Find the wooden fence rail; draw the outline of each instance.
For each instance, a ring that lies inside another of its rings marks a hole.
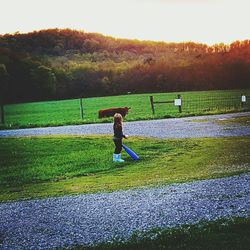
[[[181,106],[181,95],[179,95],[178,94],[177,99],[165,101],[154,101],[153,96],[150,96],[150,99],[151,107],[153,115],[155,114],[155,110],[154,105],[157,104],[171,104],[171,103],[176,106],[178,106],[179,113],[183,112],[182,111]]]

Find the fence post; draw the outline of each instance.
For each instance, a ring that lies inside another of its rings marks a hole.
[[[80,98],[80,117],[83,121],[83,107],[82,98]]]
[[[154,107],[153,96],[150,96],[150,99],[151,107],[153,115],[155,114]]]
[[[182,102],[181,105],[178,106],[179,112],[180,114],[182,111],[182,106],[181,108]],[[177,97],[179,99],[181,99],[181,95],[178,94]]]
[[[4,124],[5,123],[4,114],[4,106],[1,102],[0,107],[1,105],[1,124]]]

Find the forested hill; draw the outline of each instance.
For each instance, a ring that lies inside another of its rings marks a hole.
[[[1,95],[5,102],[27,101],[77,97],[82,96],[95,96],[131,93],[195,90],[249,88],[250,78],[250,40],[237,41],[229,45],[221,44],[209,46],[192,42],[178,43],[170,43],[121,39],[117,39],[94,33],[88,33],[67,29],[51,29],[25,34],[8,34],[0,36],[0,79]]]

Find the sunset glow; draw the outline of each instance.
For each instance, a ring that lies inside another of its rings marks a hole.
[[[0,34],[19,32],[30,32],[34,30],[53,28],[68,28],[87,31],[85,32],[95,32],[119,38],[173,42],[191,41],[211,44],[223,42],[228,43],[237,40],[250,39],[250,27],[249,29],[250,17],[249,13],[250,5],[250,0],[144,0],[73,0],[69,1],[59,0],[21,0],[12,0],[2,1],[1,5],[0,26]]]

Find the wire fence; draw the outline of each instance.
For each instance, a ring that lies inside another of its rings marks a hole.
[[[173,92],[169,93],[154,93],[152,97],[147,94],[139,94],[104,97],[78,99],[51,101],[45,102],[25,103],[6,105],[4,108],[4,121],[0,122],[0,128],[14,128],[25,127],[48,126],[53,126],[69,124],[77,124],[90,123],[109,122],[113,121],[111,117],[107,118],[99,119],[98,114],[99,110],[117,107],[131,107],[128,114],[125,118],[126,121],[153,119],[194,115],[211,114],[244,111],[250,111],[250,90],[217,91],[184,92],[180,93]],[[1,115],[3,113],[0,108]]]
[[[216,96],[210,95],[212,96],[203,96],[183,97],[182,100],[182,112],[193,113],[205,112],[220,111],[246,111],[250,109],[250,103],[249,98],[250,96],[244,96],[246,97],[239,95],[232,95]],[[242,99],[243,97],[244,101],[243,103]]]
[[[250,95],[246,95],[237,93],[213,93],[215,94],[187,95],[189,94],[177,95],[171,99],[165,99],[164,102],[162,96],[155,96],[157,97],[150,96],[150,101],[152,113],[156,115],[163,112],[170,115],[178,113],[189,114],[193,114],[214,113],[219,112],[242,111],[250,111]]]

